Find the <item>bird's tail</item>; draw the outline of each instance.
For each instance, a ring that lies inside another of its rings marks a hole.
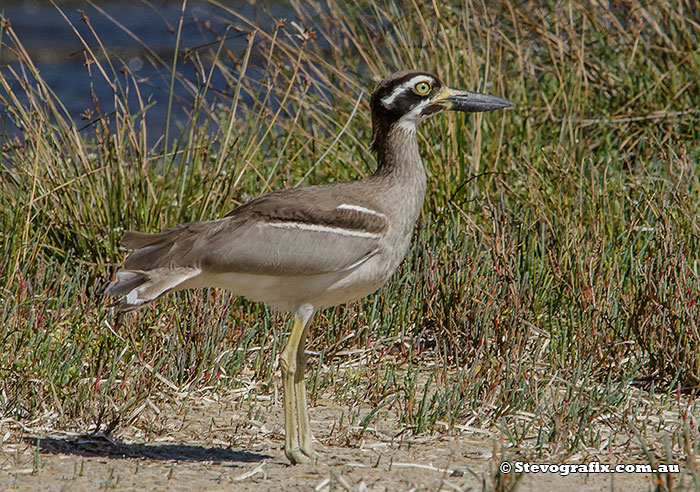
[[[109,284],[104,291],[105,294],[124,296],[112,304],[120,312],[130,311],[138,308],[147,303],[156,299],[166,293],[175,290],[185,282],[201,273],[200,268],[188,267],[169,268],[165,267],[148,271],[140,270],[127,270],[118,272],[114,281]]]
[[[121,242],[127,247],[136,249],[127,258],[125,265],[125,270],[117,272],[116,277],[104,290],[104,294],[124,296],[112,304],[120,312],[134,310],[172,290],[177,290],[182,287],[184,283],[201,273],[201,269],[194,266],[177,266],[175,259],[178,255],[174,254],[174,244],[182,229],[171,229],[158,234],[149,234],[131,231],[126,232]]]

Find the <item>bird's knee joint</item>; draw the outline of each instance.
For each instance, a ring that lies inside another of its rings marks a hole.
[[[297,361],[295,357],[291,357],[284,352],[280,356],[279,362],[280,364],[280,368],[283,374],[292,374],[296,373],[297,369]]]

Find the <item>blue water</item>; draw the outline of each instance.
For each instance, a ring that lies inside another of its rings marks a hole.
[[[176,33],[181,13],[181,2],[151,2],[157,10],[138,2],[124,2],[112,1],[96,2],[114,21],[84,2],[58,2],[68,21],[49,2],[23,1],[4,5],[0,2],[0,10],[8,20],[40,71],[41,76],[66,108],[75,125],[84,132],[90,132],[90,121],[81,117],[89,109],[95,118],[92,90],[104,115],[114,111],[114,94],[107,81],[93,66],[92,79],[85,64],[86,55],[84,47],[75,31],[86,40],[91,48],[99,54],[100,48],[78,10],[82,10],[112,58],[117,72],[125,64],[138,79],[142,98],[155,104],[147,112],[148,138],[150,143],[157,141],[165,130],[170,77],[167,71],[153,63],[145,45],[171,66],[176,45]],[[179,53],[198,47],[203,55],[208,48],[201,48],[208,43],[217,43],[217,36],[227,35],[226,48],[236,55],[242,56],[247,45],[244,32],[226,28],[231,25],[245,27],[229,13],[205,2],[189,1],[185,12]],[[225,3],[247,18],[252,19],[264,27],[273,25],[274,19],[290,17],[290,13],[276,3],[251,6],[249,2],[230,1]],[[175,91],[175,104],[171,129],[177,129],[176,120],[186,120],[186,110],[192,106],[192,96],[178,84]],[[213,82],[214,91],[225,105],[232,90],[220,74]],[[193,63],[179,58],[178,70],[190,80],[197,81]],[[18,68],[17,62],[11,60],[5,46],[0,53],[0,71],[8,64]],[[14,137],[18,134],[4,108],[0,107],[0,118]],[[139,110],[134,96],[128,100],[133,112]],[[143,44],[129,36],[117,23],[132,32]],[[15,84],[12,89],[20,95],[19,85]],[[2,41],[9,42],[6,33]]]

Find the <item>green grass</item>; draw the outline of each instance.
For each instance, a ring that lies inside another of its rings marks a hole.
[[[170,140],[152,149],[145,142],[144,101],[136,112],[120,102],[140,84],[96,37],[84,40],[92,76],[113,80],[118,102],[116,115],[95,114],[94,134],[78,132],[6,22],[1,32],[0,102],[23,131],[22,139],[3,138],[0,196],[0,413],[27,423],[51,413],[55,425],[90,429],[117,417],[134,423],[150,394],[235,387],[250,377],[262,383],[254,391],[267,393],[276,382],[276,357],[283,345],[286,317],[218,291],[200,291],[170,296],[116,323],[98,291],[124,258],[117,241],[125,228],[153,231],[181,222],[219,217],[238,204],[270,189],[354,179],[372,172],[368,94],[378,79],[401,67],[434,70],[452,86],[492,93],[516,102],[516,110],[473,116],[440,116],[423,125],[419,133],[423,158],[430,175],[425,209],[409,256],[389,284],[358,304],[327,310],[318,315],[309,349],[317,355],[308,378],[312,401],[325,394],[339,401],[395,408],[403,425],[417,433],[458,430],[461,425],[499,430],[514,453],[563,458],[592,450],[617,449],[645,459],[684,461],[696,486],[695,451],[700,443],[694,399],[700,382],[699,230],[700,14],[691,0],[619,1],[613,10],[577,2],[473,2],[431,5],[329,1],[293,5],[307,32],[286,21],[266,30],[230,11],[232,22],[250,33],[247,52],[234,54],[218,44],[182,54],[178,62],[199,65],[202,78],[192,84],[163,61],[162,70],[196,94],[190,119],[170,129]],[[229,80],[228,96],[215,105],[209,82],[214,72]],[[368,426],[374,416],[344,415],[351,425]],[[349,120],[349,126],[327,157],[313,166]],[[261,84],[246,76],[253,61],[264,74]],[[12,80],[26,93],[27,106],[9,89]],[[359,92],[367,94],[351,120]]]

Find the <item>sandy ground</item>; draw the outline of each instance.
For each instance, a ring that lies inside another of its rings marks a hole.
[[[92,491],[96,490],[211,491],[407,491],[411,490],[452,491],[492,489],[500,459],[494,457],[494,450],[500,449],[499,437],[484,432],[414,436],[400,430],[391,416],[375,419],[382,428],[369,429],[362,436],[358,429],[339,429],[340,413],[349,414],[349,410],[321,403],[311,409],[312,424],[324,462],[317,465],[289,465],[284,455],[281,405],[275,401],[263,404],[257,420],[248,418],[248,410],[222,397],[219,401],[207,399],[188,402],[186,413],[180,408],[162,409],[144,432],[143,425],[116,430],[113,438],[87,437],[55,430],[32,428],[19,429],[16,424],[3,420],[0,426],[0,491]],[[614,490],[653,490],[649,475],[573,474],[563,477],[558,474],[522,474],[517,490],[566,491],[610,490],[614,478]],[[512,490],[516,475],[501,476],[505,490]],[[599,459],[603,463],[621,459],[606,456]]]

